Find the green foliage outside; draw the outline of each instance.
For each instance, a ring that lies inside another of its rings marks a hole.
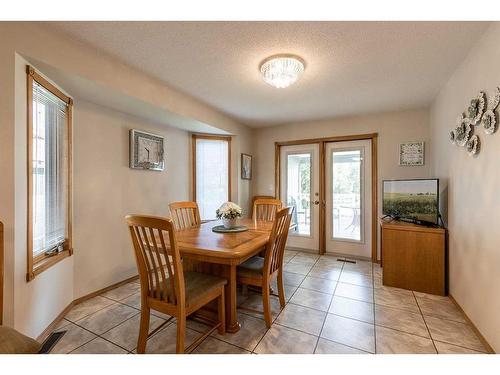
[[[408,217],[415,217],[418,219],[433,222],[436,220],[437,210],[437,195],[432,193],[411,194],[405,193],[389,193],[385,192],[383,199],[383,212],[386,214],[390,214],[395,216]]]

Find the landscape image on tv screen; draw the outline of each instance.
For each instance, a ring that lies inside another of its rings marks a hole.
[[[429,180],[396,180],[383,182],[383,214],[395,217],[413,219],[437,224],[438,218],[438,179],[431,179]]]

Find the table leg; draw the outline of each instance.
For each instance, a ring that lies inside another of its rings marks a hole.
[[[228,271],[228,282],[225,288],[226,317],[226,331],[230,333],[234,333],[238,331],[241,327],[237,320],[237,294],[236,271],[236,265],[230,265]]]

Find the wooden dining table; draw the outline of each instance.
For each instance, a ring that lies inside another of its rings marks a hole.
[[[226,316],[226,331],[232,333],[237,332],[240,328],[237,318],[237,294],[236,271],[237,266],[263,250],[269,239],[272,228],[272,222],[259,221],[251,219],[239,219],[237,224],[248,227],[247,231],[236,233],[218,233],[211,231],[214,226],[221,225],[222,221],[211,221],[203,223],[198,227],[190,228],[176,232],[177,241],[184,264],[184,268],[217,275],[227,279],[227,284],[225,290]]]

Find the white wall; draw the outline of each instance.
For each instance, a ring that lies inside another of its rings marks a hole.
[[[256,162],[254,173],[257,177],[254,186],[254,195],[274,195],[275,191],[274,156],[275,150],[273,142],[359,134],[378,133],[378,168],[379,190],[379,214],[381,214],[381,188],[382,180],[386,179],[430,177],[430,162],[431,155],[427,147],[425,156],[426,161],[424,166],[412,167],[403,167],[398,165],[398,151],[399,143],[407,141],[424,140],[427,144],[429,140],[428,115],[428,110],[413,110],[411,111],[393,112],[333,119],[311,122],[290,124],[274,127],[257,129],[255,136]]]
[[[252,195],[250,182],[240,180],[240,152],[253,153],[252,130],[214,109],[182,93],[79,42],[75,42],[32,23],[16,23],[0,22],[0,164],[2,176],[0,180],[0,219],[5,225],[5,256],[4,323],[32,337],[38,336],[72,300],[134,274],[134,263],[123,217],[129,211],[166,215],[171,199],[189,199],[190,187],[189,163],[190,159],[190,137],[186,131],[158,125],[94,105],[75,98],[74,115],[74,238],[75,254],[47,270],[30,282],[26,282],[26,194],[26,82],[25,67],[26,61],[39,61],[71,75],[83,77],[100,85],[166,110],[205,123],[234,135],[232,146],[232,182],[233,200],[245,206]],[[167,171],[158,173],[128,170],[128,129],[132,127],[145,129],[165,134],[167,141]]]
[[[500,238],[498,230],[500,219],[500,176],[499,172],[500,150],[500,131],[493,135],[487,135],[478,127],[475,132],[480,138],[482,144],[480,154],[475,158],[468,156],[464,149],[450,144],[448,134],[454,127],[457,116],[467,108],[469,101],[481,91],[485,91],[491,97],[496,86],[500,86],[500,23],[493,23],[440,92],[432,106],[430,119],[434,173],[447,182],[448,211],[447,218],[449,237],[450,292],[496,352],[500,351],[500,300],[499,296],[500,284]]]

